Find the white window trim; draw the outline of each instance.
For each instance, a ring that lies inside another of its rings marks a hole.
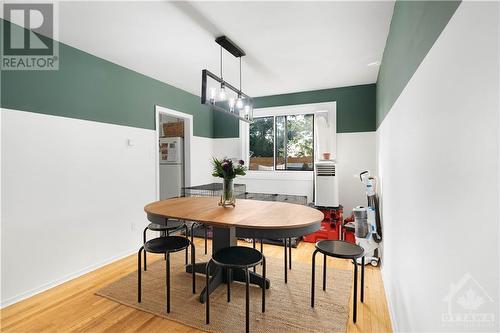
[[[333,149],[332,154],[336,157],[336,101],[331,102],[294,105],[289,105],[276,107],[262,108],[254,109],[254,118],[270,116],[296,115],[303,114],[313,114],[315,115],[322,112],[328,112],[328,120],[331,125],[332,131],[332,141]],[[267,179],[274,178],[277,174],[284,179],[309,179],[313,176],[311,171],[288,171],[284,170],[262,171],[249,170],[244,178]],[[249,124],[241,121],[239,127],[242,159],[249,162]],[[316,153],[316,139],[314,139],[315,145],[314,149],[315,153],[315,160],[320,156]],[[316,128],[314,128],[315,134],[316,132]]]

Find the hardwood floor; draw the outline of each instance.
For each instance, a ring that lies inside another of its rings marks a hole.
[[[132,255],[25,300],[0,310],[0,322],[1,332],[13,332],[17,333],[32,332],[159,332],[175,332],[183,333],[200,331],[178,323],[168,320],[125,306],[95,295],[96,291],[113,281],[137,269],[136,255]],[[349,318],[347,332],[392,332],[389,316],[380,270],[369,265],[365,269],[365,303],[358,302],[358,319],[356,325]],[[293,250],[293,260],[310,264],[314,244],[301,242],[298,248]],[[280,258],[283,256],[283,248],[278,246],[264,245],[264,255]],[[336,268],[352,270],[352,264],[345,260],[328,258],[328,266],[332,265]],[[199,248],[203,248],[203,239],[197,239],[196,244]],[[162,256],[150,255],[151,261],[161,259]]]

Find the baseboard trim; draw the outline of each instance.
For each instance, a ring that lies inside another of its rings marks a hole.
[[[112,263],[118,260],[122,259],[135,253],[138,249],[134,249],[123,252],[120,254],[104,260],[96,264],[88,266],[78,271],[42,285],[17,295],[1,301],[0,310],[4,308],[41,293],[64,283],[79,277],[90,272]]]
[[[386,279],[383,277],[385,276],[383,267],[381,267],[381,274],[382,282],[385,294],[388,307],[390,320],[393,332],[399,332],[398,326],[396,321],[395,318],[396,318],[395,314],[390,295],[387,288]]]

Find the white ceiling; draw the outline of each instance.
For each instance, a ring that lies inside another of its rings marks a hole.
[[[214,42],[215,36],[226,35],[246,51],[247,55],[242,58],[243,76],[243,91],[252,96],[259,96],[362,84],[375,82],[378,74],[378,65],[368,65],[381,60],[391,20],[394,2],[157,2],[61,2],[59,8],[59,40],[82,50],[198,95],[201,88],[201,70],[205,68],[219,75],[219,46]],[[225,51],[224,58],[224,78],[234,85],[238,85],[238,60]]]

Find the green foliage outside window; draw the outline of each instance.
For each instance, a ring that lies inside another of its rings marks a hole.
[[[314,120],[314,115],[294,115],[270,117],[256,118],[250,126],[250,170],[268,170],[269,167],[276,167],[277,170],[313,170],[313,162],[314,140],[313,134]],[[275,148],[277,153],[272,152]]]

